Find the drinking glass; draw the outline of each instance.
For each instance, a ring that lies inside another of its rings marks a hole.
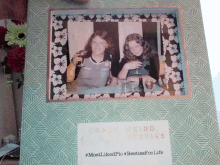
[[[146,79],[145,84],[147,88],[147,89],[151,90],[154,86],[154,82],[150,81],[151,80],[147,80]]]
[[[121,85],[121,93],[126,93],[127,91],[127,78],[122,79],[118,78],[117,80],[117,84],[120,85]]]
[[[85,67],[83,63],[85,54],[88,52],[86,51],[82,50],[77,53],[77,57],[81,57],[82,59],[82,61],[80,61],[77,63],[77,67],[82,67],[80,68]]]
[[[139,72],[139,68],[137,68],[135,73],[132,74],[139,76],[142,74],[140,73]],[[140,60],[136,59],[136,61],[138,61],[143,62]]]

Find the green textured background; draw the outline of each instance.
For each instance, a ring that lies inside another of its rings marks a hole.
[[[138,121],[169,120],[173,164],[178,165],[218,165],[220,161],[220,138],[212,84],[210,68],[208,58],[200,5],[200,0],[126,0],[90,0],[90,2],[85,4],[75,3],[70,0],[29,0],[28,9],[28,34],[26,51],[25,74],[25,79],[23,101],[22,128],[21,149],[21,155],[20,164],[77,164],[77,123]],[[182,9],[182,17],[187,58],[189,62],[189,68],[190,82],[192,93],[192,98],[178,99],[157,99],[114,101],[101,101],[54,103],[54,102],[46,103],[47,63],[48,22],[48,17],[49,9],[64,8],[62,9],[79,8],[90,8],[107,7],[111,8],[124,7],[142,7],[144,6],[180,6]]]

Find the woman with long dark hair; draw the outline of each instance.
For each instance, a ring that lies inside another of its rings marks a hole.
[[[154,48],[150,46],[150,45],[147,41],[143,40],[142,36],[136,33],[134,33],[127,36],[125,41],[124,48],[124,57],[121,62],[120,65],[120,71],[118,75],[119,80],[120,79],[128,79],[128,81],[139,81],[140,76],[142,78],[144,82],[149,81],[155,83],[158,81],[159,77],[158,73],[159,69],[158,53],[157,52]]]

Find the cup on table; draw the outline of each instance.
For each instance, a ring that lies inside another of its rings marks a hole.
[[[121,85],[121,93],[128,93],[139,92],[139,90],[138,83],[131,81],[128,80],[128,78],[123,79],[119,79],[118,77],[117,82],[118,83],[116,84]]]
[[[150,80],[146,80],[145,83],[145,84],[147,88],[147,89],[151,90],[153,87],[155,83],[154,82]]]
[[[128,93],[139,92],[139,87],[137,82],[133,82],[131,80],[128,84],[127,82],[127,91]]]
[[[121,93],[126,93],[127,91],[127,78],[123,79],[118,78],[117,80],[117,84],[120,85],[121,85]]]

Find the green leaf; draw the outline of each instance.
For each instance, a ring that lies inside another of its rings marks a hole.
[[[11,84],[7,84],[7,88],[11,88]]]

